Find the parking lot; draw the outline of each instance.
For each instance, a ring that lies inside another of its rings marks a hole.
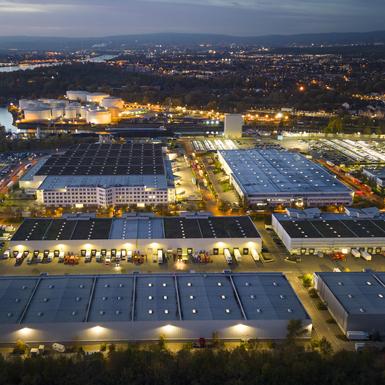
[[[178,156],[172,163],[173,171],[175,179],[176,190],[177,200],[193,200],[191,201],[201,200],[202,198],[199,188],[193,183],[193,175],[190,167],[188,163],[183,156]]]

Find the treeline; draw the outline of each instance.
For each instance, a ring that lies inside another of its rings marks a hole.
[[[201,385],[271,385],[363,385],[384,383],[385,365],[384,355],[378,352],[366,351],[360,353],[343,351],[333,354],[324,354],[317,351],[306,350],[290,341],[270,350],[262,350],[258,344],[246,344],[232,350],[226,350],[222,348],[210,348],[193,350],[186,348],[174,354],[159,344],[145,349],[132,344],[124,351],[112,350],[104,356],[100,353],[86,355],[79,353],[71,358],[37,357],[33,358],[0,360],[0,380],[3,385],[118,385],[122,384],[139,385]]]
[[[369,135],[373,134],[380,135],[385,135],[385,121],[366,118],[365,117],[353,118],[348,115],[339,115],[341,116],[332,117],[324,128],[324,133],[328,134],[332,134],[345,133],[350,134],[358,132],[365,135]]]
[[[331,110],[339,107],[345,102],[351,102],[351,92],[357,88],[363,89],[365,83],[370,83],[369,90],[382,89],[385,84],[374,80],[378,87],[373,88],[373,80],[369,77],[364,81],[350,82],[336,82],[334,91],[329,91],[315,85],[309,85],[305,92],[299,92],[297,88],[297,81],[293,79],[285,79],[281,84],[277,84],[276,80],[265,78],[247,68],[241,68],[233,73],[210,79],[200,79],[181,76],[164,76],[134,72],[105,63],[88,63],[82,64],[76,64],[44,68],[38,68],[34,70],[1,74],[0,99],[0,104],[5,104],[11,101],[17,102],[21,98],[62,97],[67,89],[85,89],[91,91],[100,90],[123,98],[128,101],[136,101],[142,103],[159,103],[167,105],[186,105],[192,108],[201,108],[225,111],[234,111],[243,112],[251,108],[266,107],[291,107],[310,110],[319,109]],[[257,89],[264,89],[264,92],[256,92]]]
[[[47,136],[40,139],[32,138],[28,138],[28,140],[21,139],[17,140],[11,139],[6,135],[4,129],[0,128],[0,153],[5,152],[20,152],[27,151],[25,152],[33,151],[60,149],[74,145],[84,143],[92,143],[96,141],[95,137],[90,137],[76,136],[64,134],[54,135]]]

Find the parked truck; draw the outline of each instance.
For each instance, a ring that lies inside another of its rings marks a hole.
[[[238,263],[241,262],[242,258],[241,254],[239,250],[240,249],[234,249],[234,255],[235,259]]]
[[[367,261],[371,261],[372,259],[371,253],[370,255],[367,251],[363,250],[365,251],[361,251],[361,254],[362,258],[366,260]]]
[[[347,331],[346,333],[346,337],[350,340],[367,340],[369,339],[369,335],[367,332],[363,331]]]
[[[361,253],[356,249],[352,249],[351,252],[352,256],[356,258],[360,258],[361,257]]]
[[[251,249],[251,255],[254,261],[256,262],[260,261],[260,256],[257,250],[255,249]]]
[[[227,249],[224,249],[224,256],[227,263],[228,264],[230,265],[233,262],[231,253],[230,253],[229,249],[225,248]]]

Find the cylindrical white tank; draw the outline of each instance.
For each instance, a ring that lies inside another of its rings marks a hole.
[[[87,119],[87,115],[88,111],[87,107],[83,106],[82,106],[80,110],[80,119],[86,120]]]
[[[56,119],[63,118],[65,114],[65,111],[64,106],[62,106],[58,105],[51,108],[51,113],[52,119]]]
[[[20,99],[19,102],[19,108],[22,110],[33,108],[37,108],[40,103],[36,100],[26,99]]]
[[[65,119],[70,120],[74,120],[78,119],[81,115],[81,105],[77,103],[72,103],[68,105],[67,105],[65,109]]]
[[[124,101],[120,98],[114,97],[106,97],[100,103],[102,107],[109,108],[116,108],[123,109],[124,105]]]
[[[87,100],[87,98],[88,92],[83,90],[70,90],[66,92],[67,99],[71,101],[75,101],[86,102]]]
[[[47,121],[51,119],[51,109],[48,107],[36,107],[38,108],[25,109],[24,112],[24,121],[28,122],[41,121]]]
[[[52,99],[42,98],[44,99],[39,99],[38,102],[49,105],[52,107],[50,108],[56,107],[60,107],[64,108],[68,103],[68,101],[59,99]]]
[[[91,109],[87,110],[87,123],[98,125],[103,124],[110,124],[111,122],[111,113],[109,110],[101,109]]]
[[[93,92],[95,93],[88,93],[87,96],[87,102],[93,103],[97,103],[100,104],[103,100],[104,99],[109,97],[109,95],[105,93],[97,92]]]
[[[120,116],[121,109],[119,108],[112,107],[108,109],[110,111],[111,115],[111,121],[113,122],[117,122],[119,120]]]

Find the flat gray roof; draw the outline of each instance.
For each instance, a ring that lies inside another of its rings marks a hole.
[[[348,193],[352,192],[325,169],[309,160],[300,154],[279,149],[269,148],[266,149],[258,148],[246,150],[224,150],[219,152],[222,156],[230,168],[234,178],[247,195],[282,193],[298,194],[317,193],[333,194],[338,193]]]
[[[28,324],[87,322],[101,322],[205,320],[273,320],[310,319],[284,275],[280,273],[234,273],[230,274],[214,273],[179,273],[177,274],[149,274],[85,276],[80,275],[25,277],[0,277],[0,324],[11,324],[15,323]]]
[[[164,166],[164,157],[161,144],[144,143],[106,144],[95,143],[93,144],[80,144],[69,149],[63,154],[52,154],[36,174],[38,175],[52,176],[99,175],[160,175],[165,173]]]
[[[102,218],[62,218],[58,219],[38,218],[25,219],[12,238],[11,241],[56,240],[119,239],[145,239],[214,238],[261,238],[254,224],[248,216],[236,216],[212,217],[166,217],[162,218],[152,217]]]
[[[385,273],[358,272],[347,272],[349,273],[340,272],[336,273],[332,272],[323,272],[321,273],[316,273],[328,287],[347,313],[352,314],[383,314],[385,317]]]
[[[317,218],[300,218],[292,217],[286,214],[273,214],[286,232],[292,238],[376,238],[385,238],[385,216],[381,215],[371,218],[364,218],[352,217],[345,214],[323,214]]]
[[[383,180],[384,182],[385,178],[385,168],[366,168],[363,170],[371,174],[377,178]]]

